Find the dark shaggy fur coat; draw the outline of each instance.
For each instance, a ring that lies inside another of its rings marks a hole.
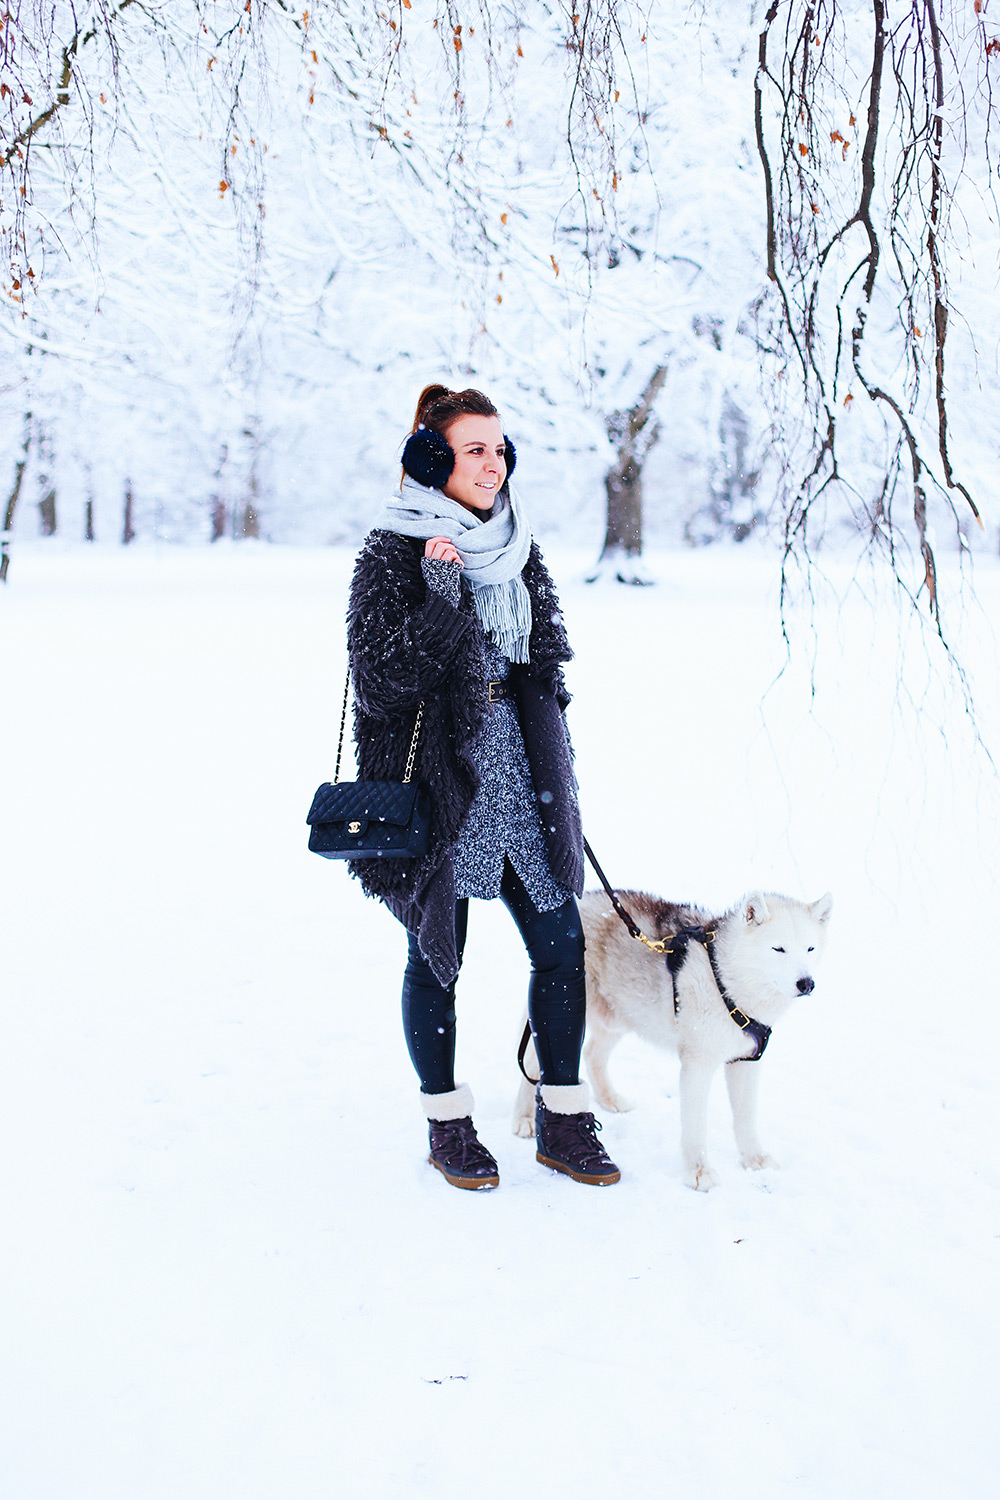
[[[420,949],[439,981],[448,986],[457,974],[453,849],[479,783],[472,750],[488,705],[483,652],[484,639],[469,592],[463,589],[458,608],[426,585],[422,570],[423,542],[378,529],[369,534],[356,563],[348,611],[348,643],[355,698],[354,722],[360,778],[397,781],[403,776],[418,705],[426,702],[414,774],[431,792],[433,804],[431,843],[426,858],[352,861],[351,868],[368,894],[379,897],[418,939]],[[512,666],[511,679],[542,820],[551,872],[558,882],[579,895],[583,885],[582,831],[563,711],[568,701],[561,664],[572,658],[553,582],[534,542],[522,574],[531,597],[533,623],[527,664]]]

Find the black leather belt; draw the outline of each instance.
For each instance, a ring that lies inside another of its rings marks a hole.
[[[512,696],[510,685],[507,680],[492,680],[487,683],[488,695],[488,701],[492,703],[508,699]]]

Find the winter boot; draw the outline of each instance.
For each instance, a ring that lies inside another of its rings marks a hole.
[[[497,1162],[478,1139],[471,1116],[474,1105],[473,1097],[467,1083],[454,1090],[443,1094],[421,1094],[421,1102],[429,1122],[430,1163],[439,1170],[449,1183],[459,1188],[474,1190],[495,1188],[500,1184]]]
[[[576,1181],[593,1185],[610,1185],[620,1181],[620,1171],[602,1148],[595,1135],[602,1127],[586,1108],[589,1103],[589,1090],[585,1082],[572,1086],[538,1085],[536,1089],[536,1159],[548,1167],[571,1176]]]

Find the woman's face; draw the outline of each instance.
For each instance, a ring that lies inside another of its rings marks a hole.
[[[455,419],[444,434],[455,455],[455,465],[442,492],[472,511],[489,511],[506,476],[506,467],[504,459],[505,443],[500,418],[466,414]]]

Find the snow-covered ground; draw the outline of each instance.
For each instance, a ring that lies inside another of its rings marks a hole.
[[[502,1165],[498,1193],[456,1193],[425,1163],[423,1123],[397,1017],[403,933],[337,866],[307,854],[304,815],[315,785],[330,774],[342,676],[342,619],[351,556],[341,550],[60,550],[19,546],[0,605],[3,1061],[2,1468],[8,1500],[366,1500],[632,1496],[993,1500],[997,1482],[996,1367],[1000,1212],[995,1093],[997,783],[953,688],[886,602],[870,602],[837,571],[793,617],[793,658],[782,678],[772,559],[744,551],[664,554],[656,590],[587,590],[582,553],[552,552],[576,653],[571,713],[588,833],[613,880],[724,907],[753,885],[836,899],[830,943],[817,988],[776,1033],[763,1065],[763,1138],[784,1169],[751,1175],[737,1167],[720,1078],[710,1125],[720,1188],[705,1196],[681,1186],[675,1061],[635,1043],[615,1054],[614,1074],[639,1107],[604,1124],[623,1182],[599,1192],[546,1172],[508,1128],[526,963],[503,910],[475,906],[460,996],[460,1073],[477,1092],[477,1124]],[[987,739],[1000,743],[995,643],[1000,571],[978,564],[979,602],[956,619]]]

